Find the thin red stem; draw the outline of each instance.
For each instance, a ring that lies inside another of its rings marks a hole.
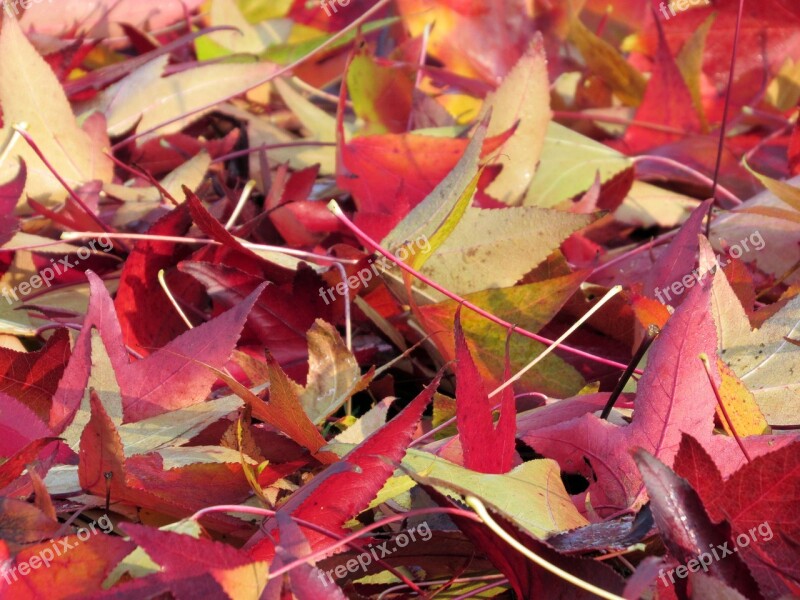
[[[117,159],[111,152],[104,153],[119,167],[137,177],[141,177],[149,181],[165,198],[170,200],[174,206],[178,206],[179,204],[175,198],[158,182],[152,174],[146,171],[139,171]]]
[[[263,509],[256,507],[233,505],[218,505],[203,509],[190,517],[195,520],[199,519],[202,515],[218,512],[236,512],[266,516],[274,516],[277,512],[267,509]],[[404,582],[405,585],[412,589],[422,598],[427,598],[427,596],[420,587],[402,573],[381,558],[377,558],[376,562]],[[343,541],[342,536],[312,522],[292,516],[290,518],[299,525],[315,531],[338,541]],[[363,551],[363,546],[354,540],[342,542],[356,551]]]
[[[739,0],[738,11],[736,21],[732,52],[730,64],[728,86],[727,86],[722,119],[718,144],[718,151],[716,159],[711,196],[713,201],[709,209],[708,219],[706,225],[706,237],[709,237],[712,211],[716,203],[716,192],[719,186],[718,182],[720,173],[725,136],[727,131],[727,124],[735,72],[738,43],[739,38],[744,5],[744,0]]]
[[[642,155],[633,158],[634,162],[640,162],[647,161],[664,164],[671,167],[691,175],[704,184],[709,185],[712,189],[712,197],[718,189],[724,196],[737,206],[744,202],[732,192],[717,183],[716,178],[716,174],[714,179],[710,178],[698,171],[682,163],[666,157],[651,155]]]
[[[22,129],[15,129],[25,140],[40,159],[73,199],[98,226],[106,233],[112,233],[112,230],[104,223],[100,219],[76,193],[55,169],[29,134]],[[130,250],[120,241],[120,245],[125,247],[126,252]]]
[[[473,512],[461,509],[446,507],[431,507],[409,511],[382,519],[346,536],[340,538],[335,534],[313,523],[298,518],[290,517],[299,524],[334,538],[339,538],[336,543],[316,551],[306,556],[291,562],[269,574],[270,579],[277,577],[301,565],[321,558],[359,538],[364,534],[392,523],[402,521],[412,517],[434,514],[446,514],[457,515],[481,523],[481,519]],[[189,518],[196,520],[205,515],[217,512],[235,512],[268,516],[275,516],[276,512],[271,510],[254,507],[235,505],[220,505],[205,508],[195,513]],[[412,582],[403,576],[402,580],[424,598],[424,593]]]
[[[402,269],[429,286],[487,319],[507,329],[514,327],[514,331],[524,336],[549,346],[553,344],[552,340],[523,329],[488,312],[458,295],[448,290],[406,264],[393,254],[384,248],[380,244],[359,228],[337,208],[334,213],[339,220],[368,246],[382,254]],[[574,355],[623,370],[628,366],[575,348],[561,344],[559,348]]]

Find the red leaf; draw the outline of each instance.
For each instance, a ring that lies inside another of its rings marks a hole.
[[[720,516],[716,504],[716,498],[723,488],[723,480],[716,465],[711,457],[702,446],[690,434],[684,433],[681,439],[679,450],[675,458],[674,470],[680,476],[686,479],[693,489],[697,491],[711,517],[718,521]]]
[[[698,236],[701,232],[703,219],[707,216],[712,199],[709,199],[699,205],[682,226],[663,254],[662,253],[647,275],[644,284],[644,294],[676,307],[682,302],[686,295],[686,286],[682,281],[688,276],[692,287],[696,283],[690,274],[694,268],[699,247]],[[679,288],[672,287],[675,283],[680,284]],[[676,290],[685,290],[679,294]]]
[[[640,449],[634,456],[648,490],[653,517],[662,535],[662,539],[674,558],[682,564],[703,556],[704,564],[709,572],[748,597],[757,597],[758,593],[755,582],[747,569],[736,554],[727,557],[723,560],[715,560],[709,549],[724,548],[733,548],[729,527],[725,525],[713,525],[699,497],[686,480],[679,477],[652,455]]]
[[[229,249],[237,251],[256,259],[260,261],[262,260],[257,254],[241,245],[222,225],[222,224],[209,213],[202,204],[196,194],[184,186],[183,190],[186,196],[186,203],[192,218],[199,228],[211,238]]]
[[[44,347],[35,352],[18,352],[4,347],[0,348],[0,391],[14,397],[36,413],[45,422],[49,417],[53,396],[70,357],[69,336],[67,329],[58,329],[47,341]]]
[[[671,127],[681,133],[669,133],[632,125],[626,131],[624,138],[628,151],[632,154],[642,153],[655,147],[682,140],[687,134],[700,132],[701,123],[694,106],[691,94],[664,38],[661,24],[657,21],[659,41],[653,71],[647,85],[643,100],[635,115],[635,120],[644,123],[654,123]]]
[[[86,272],[90,288],[90,301],[81,332],[75,343],[72,354],[53,398],[50,414],[50,425],[54,433],[60,433],[71,421],[79,407],[85,391],[91,365],[91,327],[97,328],[112,364],[117,372],[118,378],[128,359],[112,301],[102,281],[91,271]]]
[[[540,454],[557,460],[565,471],[581,474],[589,480],[593,506],[627,508],[641,490],[643,484],[628,449],[640,446],[658,457],[667,464],[671,464],[683,431],[704,432],[709,438],[713,427],[715,402],[707,377],[698,357],[702,351],[713,357],[716,347],[716,334],[709,310],[709,286],[699,286],[690,292],[686,300],[676,311],[651,349],[647,368],[639,383],[633,423],[622,428],[589,415],[541,430],[521,434],[522,439]]]
[[[153,350],[163,346],[187,328],[158,282],[158,272],[173,266],[192,252],[191,245],[163,241],[139,240],[123,265],[118,291],[114,302],[126,344],[142,355],[147,355]],[[192,225],[187,204],[182,204],[165,215],[148,230],[148,235],[185,236]],[[168,278],[169,289],[176,293],[174,281]]]
[[[122,392],[124,418],[126,422],[133,422],[197,403],[205,399],[216,377],[200,363],[205,363],[218,368],[223,366],[232,353],[248,314],[266,284],[257,287],[235,307],[218,317],[183,334],[143,360],[129,363],[121,338],[121,333],[111,299],[101,281],[92,272],[87,272],[91,291],[89,310],[70,361],[54,398],[51,420],[55,432],[60,432],[70,422],[79,406],[88,378],[91,361],[90,335],[92,325],[98,329],[115,371]]]
[[[81,436],[80,445],[80,461],[78,470],[79,480],[82,488],[104,496],[108,485],[112,493],[124,485],[125,479],[124,465],[125,459],[121,440],[114,424],[106,412],[101,401],[93,389],[90,394],[91,416]]]
[[[751,568],[764,594],[773,597],[800,593],[800,559],[800,512],[796,501],[800,494],[800,443],[796,442],[754,459],[731,476],[712,498],[708,496],[713,490],[707,490],[704,499],[714,519],[728,521],[736,538],[749,538],[747,543],[740,543],[740,553]]]
[[[250,311],[267,284],[263,283],[258,286],[236,306],[218,317],[186,332],[146,358],[128,365],[118,376],[123,395],[123,406],[126,422],[133,422],[197,403],[205,399],[216,377],[199,362],[220,367],[229,359]]]
[[[322,319],[330,315],[330,309],[324,308],[316,289],[309,290],[310,284],[316,283],[316,275],[301,270],[291,288],[269,284],[254,306],[249,318],[247,328],[275,357],[280,364],[288,367],[304,364],[307,369],[308,345],[306,334],[319,314]],[[187,261],[179,265],[180,270],[192,276],[205,286],[209,295],[223,308],[238,306],[263,280],[233,268],[214,264]],[[298,302],[298,298],[303,298],[304,302]]]
[[[12,456],[4,460],[0,466],[0,490],[8,485],[18,477],[30,462],[34,461],[43,449],[59,438],[46,437],[31,442],[22,449]]]
[[[189,535],[177,533],[129,523],[121,524],[121,529],[157,563],[163,567],[168,575],[178,575],[183,576],[199,574],[216,569],[230,569],[253,563],[248,554],[227,544],[204,538],[195,538]]]
[[[24,544],[35,542],[55,536],[62,527],[58,521],[45,515],[43,511],[32,504],[11,498],[0,498],[0,538],[15,544]]]
[[[261,600],[276,600],[293,595],[298,598],[323,598],[337,600],[345,600],[346,597],[340,588],[327,579],[324,572],[308,563],[304,563],[294,568],[288,573],[288,577],[270,579]],[[294,520],[284,513],[280,512],[276,515],[281,541],[276,548],[276,556],[269,569],[274,570],[281,568],[297,559],[305,557],[311,553],[311,548],[306,538]]]
[[[184,510],[178,512],[183,516],[214,504],[233,504],[243,502],[250,496],[251,490],[245,478],[241,464],[237,463],[195,463],[164,470],[163,457],[158,452],[145,455],[135,455],[125,461],[126,472],[125,484],[133,491],[125,493],[125,497],[136,503],[143,502],[139,497],[139,492],[145,493],[153,499],[148,504],[158,510],[166,510],[165,504],[180,507]]]
[[[402,461],[417,426],[441,379],[441,372],[405,409],[388,423],[370,436],[329,469],[342,464],[354,465],[359,471],[338,472],[326,478],[310,493],[304,494],[298,492],[280,509],[295,517],[310,521],[333,532],[341,532],[344,524],[367,506],[395,470],[395,463]],[[257,559],[268,559],[275,555],[274,545],[268,534],[276,530],[276,520],[270,519],[248,543],[251,555]],[[306,533],[312,548],[316,549],[331,539],[319,532],[310,531]],[[316,477],[325,477],[324,473]]]
[[[428,195],[453,169],[465,150],[469,140],[431,137],[415,134],[387,134],[358,137],[341,146],[341,163],[337,184],[352,194],[358,210],[354,222],[373,238],[381,239],[393,229],[405,215]],[[485,140],[483,150],[484,155],[497,149],[507,140],[507,134]]]
[[[27,547],[16,555],[0,578],[0,596],[17,600],[40,600],[44,598],[60,599],[71,598],[84,598],[100,589],[104,580],[117,563],[135,548],[132,543],[119,538],[101,534],[96,531],[87,539],[82,539],[75,535]],[[0,540],[0,562],[5,560],[5,544]]]
[[[472,470],[484,473],[505,473],[512,469],[514,459],[516,420],[513,386],[508,386],[502,391],[500,416],[496,427],[493,418],[493,403],[486,393],[482,379],[473,361],[461,326],[459,305],[455,318],[456,380],[456,401],[457,423],[460,442],[463,450],[464,466]],[[508,355],[506,355],[506,378],[510,370]]]
[[[580,474],[588,480],[592,504],[601,514],[612,513],[643,501],[643,483],[629,451],[640,446],[669,466],[673,464],[683,433],[690,433],[712,454],[720,457],[719,464],[730,472],[742,465],[745,460],[733,437],[713,435],[716,402],[705,371],[698,357],[702,353],[715,357],[717,335],[709,304],[710,282],[706,281],[689,291],[685,300],[672,316],[649,352],[648,365],[638,385],[633,422],[625,426],[617,426],[590,414],[557,424],[538,428],[533,415],[526,428],[520,427],[518,436],[538,453],[558,461],[563,471]],[[777,444],[785,445],[793,440],[787,436],[752,436],[743,440],[752,456],[766,454]],[[711,374],[718,381],[718,374]]]

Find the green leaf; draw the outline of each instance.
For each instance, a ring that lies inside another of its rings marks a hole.
[[[588,190],[594,182],[598,172],[603,183],[622,171],[633,166],[632,160],[607,146],[571,130],[555,122],[551,122],[548,127],[538,169],[524,202],[528,206],[550,207],[555,206]]]
[[[479,498],[496,512],[538,538],[542,539],[553,533],[572,529],[588,524],[587,520],[579,513],[565,489],[561,479],[559,467],[555,461],[545,459],[528,461],[505,474],[485,474],[472,471],[423,451],[410,449],[403,461],[403,465],[450,496],[458,497],[470,494]]]
[[[584,274],[576,273],[540,282],[466,295],[466,299],[496,316],[535,333],[549,322],[562,306],[579,288]],[[468,345],[479,370],[486,380],[486,385],[498,385],[503,381],[506,330],[470,310],[462,310],[461,318]],[[520,380],[524,386],[558,397],[567,397],[575,394],[584,386],[584,380],[576,370],[557,356],[550,354]],[[449,300],[438,304],[419,307],[429,333],[442,332],[434,337],[445,360],[456,358],[452,331],[457,303]],[[542,343],[514,334],[509,345],[512,371],[518,371],[546,347]]]

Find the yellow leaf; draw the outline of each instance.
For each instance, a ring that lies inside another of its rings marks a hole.
[[[541,539],[551,534],[586,525],[588,521],[580,515],[564,487],[557,462],[548,459],[532,460],[524,463],[506,474],[486,474],[474,472],[427,453],[411,449],[403,460],[403,464],[451,496],[470,494],[475,495],[497,512],[531,534]]]
[[[771,192],[782,201],[790,206],[796,211],[800,211],[800,188],[792,186],[787,183],[773,179],[765,175],[760,174],[753,170],[745,160],[743,163],[746,169],[755,177]],[[736,212],[743,212],[741,209]]]
[[[417,269],[421,268],[428,260],[448,239],[461,221],[473,198],[480,175],[478,162],[488,126],[485,119],[479,125],[463,154],[454,168],[441,183],[394,228],[382,241],[383,247],[396,248],[413,240],[428,239],[427,248],[420,247],[418,252],[412,253],[411,266]]]
[[[269,80],[278,69],[273,63],[231,64],[220,63],[196,67],[167,77],[162,76],[168,60],[166,55],[146,63],[126,77],[108,88],[91,105],[91,109],[98,110],[107,117],[109,135],[120,135],[134,128],[141,132],[159,127],[159,134],[175,133],[212,109],[203,109],[214,103],[221,103]],[[145,135],[140,141],[149,138]]]
[[[624,170],[633,167],[631,159],[609,147],[559,124],[551,121],[548,125],[540,162],[523,204],[527,206],[552,207],[587,191],[594,183],[598,174],[603,184]]]
[[[371,372],[362,377],[359,364],[334,327],[321,319],[317,319],[307,334],[309,349],[309,368],[306,387],[299,395],[299,401],[311,421],[318,425],[324,423],[327,417],[341,407],[354,394],[366,388],[372,377]]]
[[[577,273],[533,283],[469,294],[466,299],[490,313],[530,331],[536,332],[549,322],[579,287],[584,275]],[[505,347],[507,330],[469,310],[463,310],[461,318],[468,345],[478,368],[487,385],[495,386],[503,382]],[[533,389],[557,397],[568,397],[578,392],[584,385],[584,380],[576,370],[557,356],[551,355],[525,374],[522,381],[526,389]],[[445,361],[455,358],[454,340],[452,330],[458,303],[448,300],[437,304],[420,307],[420,319],[427,332],[431,333]],[[509,347],[512,371],[516,372],[523,367],[535,356],[544,350],[544,345],[522,336],[513,335]]]
[[[577,215],[553,209],[546,209],[530,206],[496,209],[468,208],[452,233],[422,269],[423,273],[441,285],[458,294],[466,294],[488,289],[510,287],[545,259],[572,233],[590,224],[595,218],[589,215]]]
[[[497,90],[487,96],[485,110],[491,110],[492,116],[488,132],[489,136],[501,135],[516,125],[516,130],[499,152],[504,169],[487,189],[487,193],[508,205],[516,205],[525,194],[534,177],[544,143],[548,124],[551,118],[549,85],[546,61],[542,38],[537,36],[527,51],[520,59]]]
[[[703,54],[708,34],[715,18],[715,14],[711,14],[684,44],[676,58],[676,63],[691,95],[694,107],[701,120],[703,130],[707,130],[707,121],[702,103],[701,90],[701,85]]]
[[[79,127],[66,96],[53,71],[25,37],[15,19],[5,18],[0,35],[0,103],[3,113],[3,127],[0,131],[0,150],[13,138],[13,125],[26,123],[28,132],[52,166],[73,189],[91,180],[111,181],[113,170],[111,160],[104,154],[102,146]],[[68,193],[23,139],[17,139],[7,158],[0,165],[0,184],[9,181],[18,173],[18,158],[23,158],[27,166],[27,182],[19,204],[27,203],[27,196],[51,206],[64,200]]]
[[[719,388],[720,396],[735,433],[740,437],[769,434],[771,430],[753,395],[725,362],[718,358],[717,363],[721,378],[721,382]],[[719,406],[716,407],[717,415],[725,430],[730,435],[734,435]]]
[[[638,106],[642,101],[646,85],[645,77],[628,63],[625,59],[615,48],[586,28],[578,18],[574,18],[571,24],[570,35],[570,40],[576,45],[590,70],[602,78],[607,83],[622,102],[629,106]]]
[[[765,96],[766,101],[783,112],[790,110],[797,106],[800,95],[800,60],[796,61],[789,57],[783,64],[774,79],[768,84]]]

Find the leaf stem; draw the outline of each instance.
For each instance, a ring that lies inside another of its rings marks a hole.
[[[12,127],[13,132],[8,142],[0,153],[0,167],[1,167],[10,154],[16,144],[21,136],[20,131],[25,131],[29,125],[25,122],[20,122]]]
[[[79,206],[100,228],[103,231],[110,234],[112,231],[84,202],[61,176],[55,169],[29,134],[24,129],[14,126],[14,130],[24,139],[51,173]],[[124,251],[130,252],[130,250],[124,242],[120,242],[120,245]]]
[[[334,544],[327,546],[289,563],[269,574],[269,579],[277,577],[299,566],[326,556],[345,545],[353,547],[352,542],[360,537],[365,533],[392,523],[402,521],[412,517],[433,514],[452,514],[480,522],[480,518],[470,511],[447,507],[428,507],[386,517],[344,537],[340,537],[316,524],[305,520],[290,516],[297,524],[338,540]],[[219,505],[205,508],[193,514],[189,519],[196,521],[203,516],[218,512],[235,512],[272,517],[276,516],[276,511],[257,507],[238,505]],[[419,587],[404,576],[400,575],[401,579],[424,599],[425,595]],[[379,559],[379,563],[388,567],[390,571],[397,575],[396,571]],[[356,544],[355,549],[363,549]]]
[[[522,376],[551,352],[595,313],[606,303],[622,290],[622,286],[616,285],[609,290],[598,302],[563,334],[559,338],[554,341],[541,353],[512,377],[511,377],[487,395],[491,398],[516,381],[518,381]],[[625,372],[628,372],[629,365]],[[516,328],[512,327],[512,331]]]
[[[230,160],[265,150],[278,149],[297,147],[329,147],[334,147],[338,144],[334,142],[304,141],[296,141],[294,142],[272,144],[264,144],[222,155],[212,160],[212,164],[225,161]]]
[[[647,332],[647,335],[640,345],[631,361],[625,371],[621,376],[615,388],[612,392],[599,418],[604,420],[608,418],[617,400],[633,373],[636,367],[643,358],[649,348],[660,332],[659,328],[655,325],[650,325]]]
[[[590,275],[589,278],[593,277],[595,274],[611,266],[627,259],[646,250],[666,242],[677,235],[679,229],[675,229],[653,239],[649,242],[636,246],[630,250],[626,251],[605,263],[602,264],[595,268]]]
[[[491,517],[480,499],[470,495],[466,499],[466,504],[472,508],[484,524],[488,527],[499,537],[527,558],[545,570],[581,589],[607,600],[624,600],[624,598],[595,586],[567,572],[536,554],[512,537]]]
[[[685,164],[679,162],[666,157],[651,155],[641,155],[632,159],[635,163],[647,161],[666,165],[693,176],[700,182],[710,186],[714,195],[718,191],[735,205],[740,205],[744,202],[731,191],[724,187],[716,183],[714,179],[710,178]]]
[[[380,252],[399,267],[429,286],[487,319],[507,329],[515,326],[514,325],[484,310],[460,296],[448,290],[406,264],[393,254],[384,248],[380,244],[359,228],[344,214],[336,201],[332,200],[327,204],[330,211],[351,231],[375,251]],[[563,344],[559,347],[565,351],[596,362],[624,370],[628,366]],[[552,340],[528,331],[519,327],[515,327],[515,331],[526,337],[547,345],[554,344]]]
[[[164,269],[160,269],[157,274],[157,278],[161,287],[178,314],[190,330],[194,328],[194,326],[188,318],[167,286],[164,275]]]
[[[553,118],[558,119],[595,121],[603,123],[636,126],[662,132],[680,135],[686,135],[686,131],[668,126],[621,117],[615,117],[611,115],[596,114],[571,111],[553,111]]]
[[[722,119],[718,144],[718,148],[711,192],[712,203],[709,209],[705,235],[710,238],[711,213],[716,203],[716,193],[718,188],[721,189],[718,182],[720,173],[725,136],[727,131],[727,124],[730,106],[734,78],[738,44],[740,33],[744,4],[744,0],[739,0],[730,65],[728,85],[726,91]]]
[[[229,230],[232,228],[239,216],[257,183],[255,180],[251,179],[245,185],[234,209],[224,227],[225,230]]]
[[[210,239],[174,236],[126,233],[110,233],[101,235],[96,232],[62,232],[61,239],[66,241],[102,237],[113,239],[145,240],[178,243],[212,245],[222,245],[218,241]],[[339,258],[284,247],[250,243],[242,240],[238,240],[243,247],[253,250],[271,251],[312,261],[322,261],[338,263],[357,264],[359,260]],[[47,246],[53,244],[44,244],[41,246]]]
[[[249,514],[255,514],[270,517],[275,515],[276,511],[251,506],[229,505],[220,505],[205,508],[191,516],[190,520],[196,520],[204,515],[219,512],[237,512]],[[292,516],[289,517],[299,525],[308,528],[340,542],[357,551],[363,551],[363,546],[352,539],[346,540],[340,535],[309,521]],[[408,587],[417,593],[423,599],[428,597],[419,586],[412,581],[404,574],[379,557],[376,562],[403,582]],[[307,562],[308,558],[295,561],[298,565]]]

